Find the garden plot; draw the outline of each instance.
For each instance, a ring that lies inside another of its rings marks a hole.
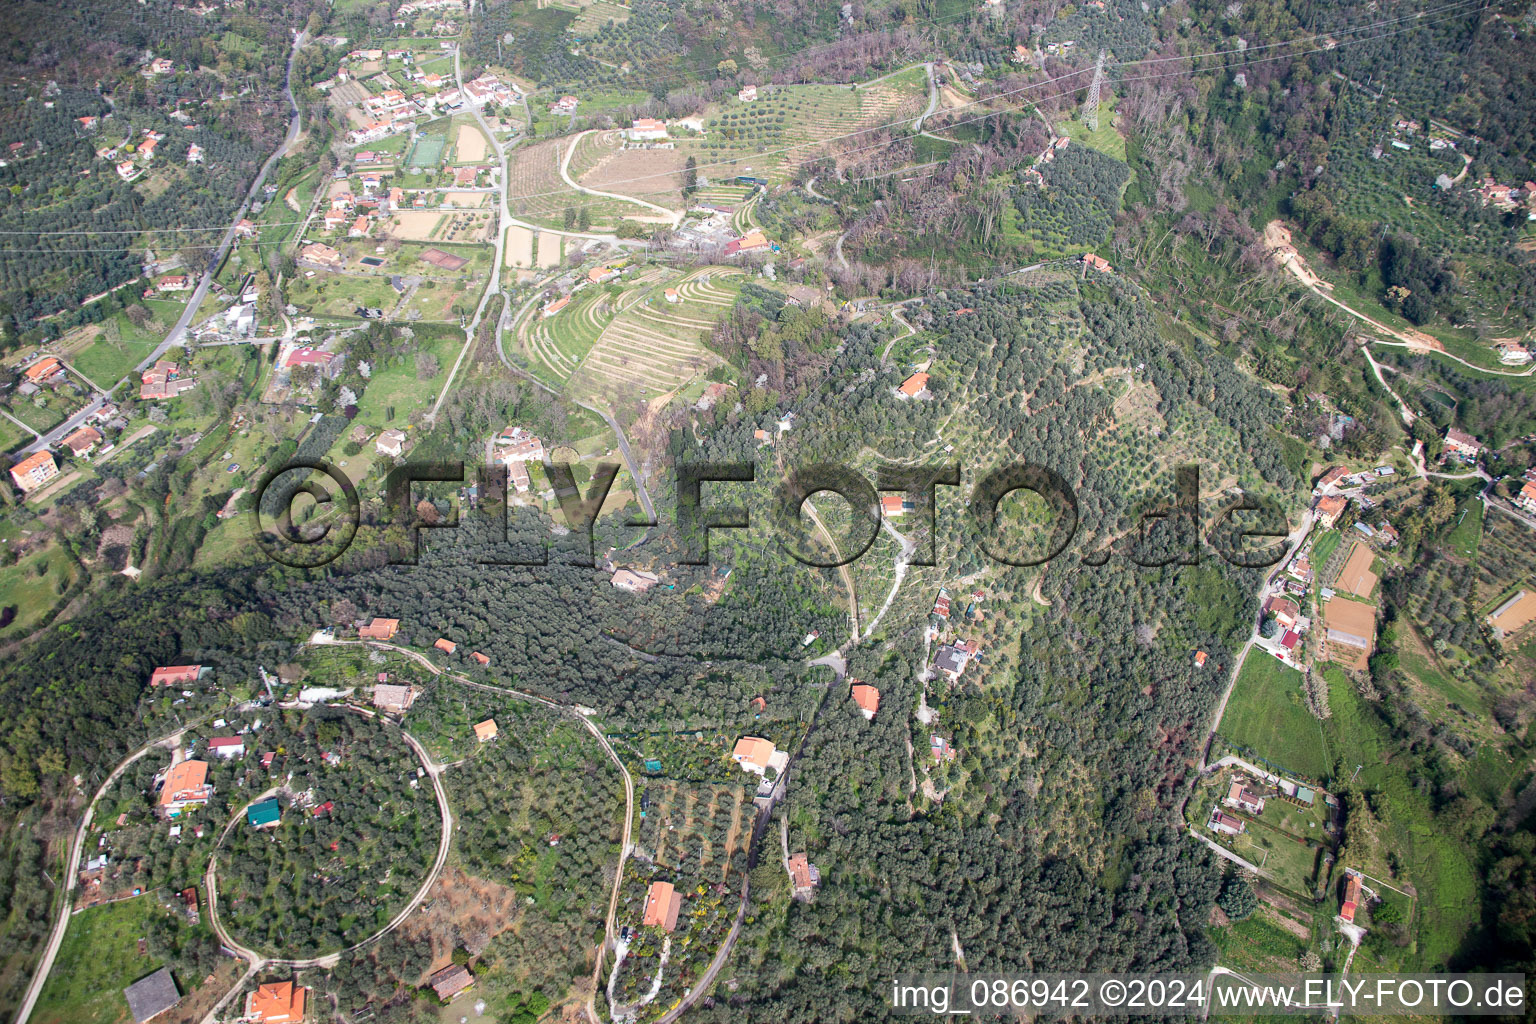
[[[724,877],[732,855],[747,840],[743,829],[750,827],[751,812],[748,792],[739,786],[686,785],[666,780],[651,780],[646,787],[650,805],[639,827],[638,844],[656,864],[667,867],[697,869],[701,877]]]
[[[485,137],[477,127],[471,124],[462,124],[457,127],[455,142],[455,158],[457,163],[477,163],[484,160],[488,149]]]
[[[735,157],[738,165],[728,168],[715,168],[713,176],[729,179],[737,173],[782,180],[801,163],[843,149],[854,150],[868,145],[874,134],[854,135],[839,146],[837,138],[919,115],[925,102],[925,90],[920,72],[855,91],[845,86],[820,84],[778,86],[768,90],[755,103],[743,104],[728,100],[708,123],[706,136],[696,151],[701,163]]]
[[[534,261],[534,234],[530,229],[514,226],[509,228],[504,258],[505,266],[527,268],[532,268]]]
[[[438,226],[444,215],[437,211],[407,211],[391,215],[384,223],[386,233],[393,238],[410,241],[425,241],[433,238]]]
[[[559,265],[562,258],[564,237],[544,232],[536,235],[537,249],[537,266],[542,269],[553,268]]]
[[[481,208],[484,204],[487,193],[478,192],[450,191],[443,195],[444,202],[457,208],[466,209]]]

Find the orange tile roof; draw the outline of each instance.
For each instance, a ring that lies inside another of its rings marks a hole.
[[[476,662],[482,665],[488,665],[490,661],[489,657],[480,652],[474,651],[471,656]]]
[[[375,617],[366,625],[359,629],[359,637],[369,639],[387,640],[393,637],[397,631],[399,626],[400,619]]]
[[[765,767],[775,751],[775,745],[770,741],[762,738],[752,737],[743,737],[737,741],[733,750],[733,758],[760,767]]]
[[[915,396],[926,388],[930,375],[926,373],[915,373],[901,384],[899,389],[904,395]]]
[[[172,766],[167,774],[159,802],[164,807],[181,800],[190,799],[206,799],[207,794],[200,791],[206,786],[208,763],[200,760],[186,760]]]
[[[858,707],[863,711],[873,713],[879,710],[880,692],[876,687],[861,683],[856,683],[851,688],[851,694]]]
[[[498,734],[498,729],[494,719],[489,719],[474,726],[475,735],[479,741],[483,742],[495,738]]]
[[[246,1017],[263,1024],[298,1024],[304,1017],[308,990],[295,984],[291,981],[271,982],[261,985],[247,996]]]
[[[657,881],[652,883],[647,895],[642,922],[642,926],[659,926],[670,932],[675,928],[681,902],[681,895],[676,892],[671,882]]]
[[[444,638],[440,638],[433,644],[434,648],[449,654],[453,653],[456,649],[456,644]]]
[[[35,382],[46,379],[62,369],[62,365],[57,358],[50,356],[39,360],[25,369],[24,376],[30,381]]]

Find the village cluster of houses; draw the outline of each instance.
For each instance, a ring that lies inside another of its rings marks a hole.
[[[354,50],[346,59],[354,63],[372,63],[387,57],[400,60],[405,66],[403,73],[406,79],[421,86],[424,91],[409,97],[385,75],[374,76],[370,81],[385,87],[360,103],[367,119],[347,132],[346,141],[351,146],[362,146],[415,128],[419,122],[469,107],[479,107],[490,103],[511,104],[523,97],[519,87],[487,72],[459,87],[447,75],[415,69],[412,54],[403,50]],[[324,92],[353,79],[353,74],[344,64],[335,77],[317,84],[316,88]]]

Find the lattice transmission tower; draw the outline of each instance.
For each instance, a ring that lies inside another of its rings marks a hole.
[[[1096,131],[1099,126],[1099,107],[1104,75],[1106,52],[1101,49],[1098,58],[1093,79],[1083,106],[1082,119],[1086,127],[1091,131]]]

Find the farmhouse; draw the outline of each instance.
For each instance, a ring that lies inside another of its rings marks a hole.
[[[747,85],[738,92],[738,99],[742,102],[754,102],[758,97],[758,93],[757,86],[753,85]]]
[[[1332,528],[1349,503],[1348,499],[1340,495],[1327,495],[1318,499],[1314,506],[1319,524],[1325,529]]]
[[[1347,922],[1353,922],[1361,901],[1362,891],[1361,875],[1352,869],[1346,871],[1346,879],[1344,895],[1339,916]]]
[[[68,448],[74,456],[81,457],[87,454],[92,450],[104,439],[100,431],[93,427],[84,426],[72,432],[63,439],[63,445]]]
[[[334,270],[339,269],[345,264],[345,259],[339,251],[323,243],[316,242],[305,246],[300,250],[297,261],[301,263],[313,266],[321,269]]]
[[[150,683],[152,687],[166,686],[171,687],[189,685],[196,682],[200,677],[203,670],[203,665],[158,666],[152,673]]]
[[[760,230],[754,229],[747,234],[730,242],[725,246],[724,254],[728,256],[769,247],[769,242]]]
[[[907,508],[901,495],[887,495],[881,497],[880,504],[882,515],[891,518],[902,516]]]
[[[237,736],[235,737],[217,737],[210,739],[208,745],[210,755],[226,760],[231,760],[244,757],[245,747],[243,739]]]
[[[177,817],[184,808],[208,803],[214,788],[207,782],[208,762],[200,760],[185,760],[171,766],[164,781],[158,803],[162,811],[170,817]]]
[[[308,990],[290,981],[264,983],[247,996],[245,1017],[252,1024],[300,1024],[304,1019]]]
[[[359,638],[386,641],[392,639],[398,631],[400,619],[375,617],[367,624],[359,628],[358,633]]]
[[[1299,609],[1295,602],[1287,598],[1276,595],[1271,597],[1266,604],[1265,610],[1267,614],[1271,615],[1282,628],[1289,629],[1295,626],[1300,614]]]
[[[551,317],[567,306],[570,301],[570,295],[564,295],[559,298],[551,302],[547,302],[543,307],[541,311],[541,317],[546,318]]]
[[[398,457],[403,453],[406,436],[403,431],[396,429],[387,429],[382,431],[375,443],[376,451],[381,454],[392,457]]]
[[[627,138],[637,141],[641,140],[664,139],[668,137],[666,126],[661,121],[651,118],[638,118],[626,132]]]
[[[864,717],[868,720],[872,720],[878,710],[880,701],[880,692],[876,687],[863,683],[855,682],[851,687],[851,695]]]
[[[1324,655],[1328,659],[1355,670],[1365,669],[1373,647],[1375,608],[1370,605],[1336,597],[1325,604],[1322,618],[1325,631]]]
[[[736,742],[731,758],[745,770],[761,775],[768,766],[775,753],[775,746],[770,740],[754,737],[743,737]]]
[[[29,382],[35,384],[44,384],[63,374],[64,370],[62,363],[52,355],[41,359],[28,366],[22,375]]]
[[[900,396],[906,398],[923,397],[929,395],[927,384],[931,378],[925,371],[914,374],[905,380],[897,389]]]
[[[489,719],[474,725],[474,731],[478,742],[486,742],[490,740],[495,739],[498,734],[498,728],[494,719]]]
[[[57,476],[59,472],[53,453],[46,451],[39,451],[11,468],[11,474],[14,482],[21,491],[28,493]]]
[[[447,654],[452,654],[456,649],[456,643],[445,638],[439,638],[433,645],[434,648]]]
[[[169,275],[161,278],[157,284],[157,291],[180,291],[187,290],[190,286],[189,278],[185,275]]]
[[[610,581],[612,586],[633,593],[644,593],[659,582],[659,578],[656,574],[643,570],[631,570],[624,567],[615,571]]]
[[[1247,788],[1245,780],[1234,778],[1231,783],[1227,794],[1223,801],[1228,806],[1256,815],[1261,814],[1264,808],[1264,798],[1260,795]]]
[[[1447,453],[1467,461],[1473,461],[1481,454],[1483,447],[1474,437],[1456,428],[1448,428],[1444,441],[1444,449]]]
[[[1334,466],[1326,471],[1319,479],[1316,486],[1317,490],[1332,488],[1350,475],[1348,468],[1343,466]]]
[[[429,978],[429,983],[439,998],[445,1001],[453,999],[473,984],[473,977],[464,965],[451,965],[432,974]]]
[[[669,933],[675,929],[681,904],[682,896],[675,889],[672,883],[663,881],[654,881],[648,890],[642,918],[642,927],[658,926]]]
[[[508,426],[495,439],[497,461],[507,463],[518,461],[542,461],[544,454],[544,447],[540,439],[524,428]]]
[[[1107,261],[1093,253],[1087,252],[1083,254],[1081,261],[1085,272],[1090,269],[1103,273],[1113,273],[1113,268]]]
[[[122,991],[136,1024],[144,1024],[175,1006],[179,1001],[180,995],[169,967],[162,968],[126,987]]]
[[[788,867],[795,896],[806,896],[819,885],[820,877],[817,867],[808,861],[808,855],[803,852],[789,856]]]
[[[579,101],[575,96],[566,95],[561,97],[557,102],[550,107],[550,112],[557,115],[566,116],[574,115]]]
[[[1208,823],[1210,830],[1227,835],[1238,835],[1243,833],[1246,828],[1245,821],[1218,810],[1212,813]]]
[[[958,645],[946,645],[940,647],[935,658],[934,665],[935,669],[942,672],[952,681],[957,680],[963,674],[970,658],[970,654]]]

